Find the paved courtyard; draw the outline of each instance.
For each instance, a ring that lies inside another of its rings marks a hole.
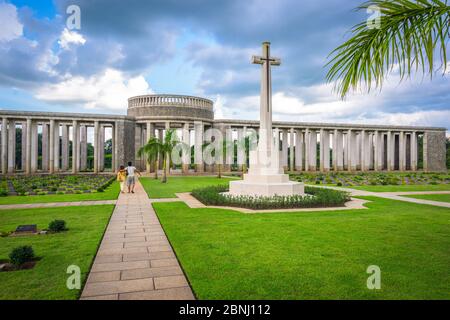
[[[138,181],[134,194],[120,194],[114,211],[101,244],[82,294],[81,299],[106,299],[110,300],[145,299],[156,299],[160,300],[169,299],[195,299],[192,291],[154,211],[142,186]]]

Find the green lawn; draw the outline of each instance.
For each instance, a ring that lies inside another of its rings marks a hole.
[[[304,213],[245,214],[230,210],[210,209],[191,209],[181,202],[153,204],[169,238],[196,294],[201,299],[450,299],[450,214],[449,209],[377,198],[366,198],[373,201],[367,204],[370,210],[362,210]],[[381,269],[381,290],[368,290],[366,284],[368,275],[366,271],[369,265],[378,265]]]
[[[0,210],[0,232],[13,231],[20,224],[37,224],[40,229],[47,228],[49,222],[55,219],[62,219],[66,221],[69,231],[58,234],[18,237],[6,237],[0,238],[0,259],[8,259],[8,254],[14,247],[22,245],[32,245],[36,255],[42,258],[32,270],[26,270],[0,273],[0,300],[11,299],[77,299],[80,294],[80,290],[67,290],[66,285],[67,276],[66,270],[69,265],[78,265],[81,269],[83,284],[87,275],[108,221],[113,210],[113,206],[107,205],[103,206],[67,207],[63,208],[12,210]]]
[[[382,185],[372,186],[368,185],[364,186],[342,186],[345,188],[349,188],[353,189],[370,191],[375,192],[396,192],[419,191],[450,191],[450,184],[439,184],[437,185]]]
[[[12,196],[0,197],[0,205],[7,204],[20,204],[39,203],[62,202],[80,201],[99,200],[112,200],[117,199],[120,189],[118,182],[114,182],[103,192],[76,194],[66,194],[60,195],[56,194],[52,195],[43,195],[21,196]]]
[[[450,202],[450,194],[425,194],[421,195],[417,194],[415,195],[406,195],[406,197],[410,197],[412,198],[428,200],[446,202]]]
[[[168,177],[168,182],[164,184],[159,180],[156,180],[152,178],[140,178],[140,181],[150,198],[176,198],[175,193],[188,192],[192,191],[193,189],[210,185],[227,184],[234,178],[224,178],[226,177],[220,179],[216,177],[195,177]]]

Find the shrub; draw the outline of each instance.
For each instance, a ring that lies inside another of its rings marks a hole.
[[[338,181],[340,182],[337,182],[337,186],[342,186],[342,182]]]
[[[193,196],[206,205],[221,206],[228,206],[255,209],[278,209],[301,208],[327,207],[338,206],[343,206],[350,198],[348,193],[331,189],[319,188],[305,186],[306,195],[280,196],[269,197],[257,196],[232,196],[222,193],[228,191],[228,186],[211,186],[206,188],[196,189],[191,192]]]
[[[4,189],[0,189],[0,195],[1,197],[8,196],[8,191]]]
[[[35,255],[33,250],[31,246],[21,246],[13,249],[9,255],[12,264],[19,266],[26,262],[28,262],[34,259]]]
[[[66,226],[66,222],[63,220],[54,220],[49,223],[48,229],[53,232],[61,232],[67,230]]]

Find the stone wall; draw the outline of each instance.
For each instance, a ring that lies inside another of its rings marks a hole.
[[[427,131],[424,135],[423,147],[424,149],[424,161],[423,165],[424,167],[424,171],[431,172],[441,172],[447,170],[446,165],[446,136],[444,131],[436,132],[431,131]]]
[[[135,135],[135,122],[128,120],[116,120],[117,130],[117,158],[116,163],[117,161],[117,166],[124,165],[126,166],[129,161],[135,163],[135,143],[134,139]]]

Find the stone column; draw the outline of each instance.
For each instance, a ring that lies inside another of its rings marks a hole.
[[[303,142],[304,142],[302,130],[298,129],[299,130],[295,130],[295,170],[298,171],[302,171],[303,169]]]
[[[330,142],[329,138],[330,136],[329,131],[324,129],[320,129],[320,171],[323,172],[328,172],[330,168]]]
[[[104,171],[105,153],[105,127],[101,125],[100,124],[99,139],[99,153],[98,157],[99,159],[99,163],[98,168],[100,172],[103,172]]]
[[[26,163],[27,143],[27,127],[26,122],[22,122],[21,125],[22,136],[21,137],[21,153],[22,151],[21,158],[21,163],[22,171],[26,172]]]
[[[2,174],[7,174],[8,168],[8,151],[7,153],[8,130],[7,125],[8,127],[8,122],[7,118],[3,118],[2,120],[1,137],[1,161]]]
[[[383,169],[383,136],[381,132],[379,131],[375,131],[374,134],[374,170],[377,171],[382,171]]]
[[[231,167],[234,162],[234,148],[233,133],[232,128],[230,125],[226,125],[225,127],[224,125],[224,134],[223,138],[225,139],[225,157],[224,161],[223,172],[231,172]]]
[[[290,145],[289,154],[289,170],[291,171],[295,171],[295,132],[294,128],[291,128],[290,130],[289,141]]]
[[[356,137],[355,132],[351,129],[349,129],[347,133],[346,150],[347,148],[347,170],[351,172],[356,170]]]
[[[304,139],[305,143],[305,171],[309,171],[310,169],[309,163],[310,161],[310,133],[309,129],[305,129]]]
[[[147,122],[146,125],[146,139],[145,143],[146,143],[152,138],[155,136],[155,132],[154,124],[150,122]],[[149,164],[145,159],[146,165],[146,169],[147,173],[149,173],[154,172],[155,168],[154,169],[154,164]]]
[[[67,171],[69,167],[69,129],[67,125],[63,123],[62,127],[61,148],[62,148],[61,152],[62,158],[62,171]]]
[[[361,157],[361,171],[367,171],[369,170],[370,152],[369,148],[368,135],[366,131],[362,130],[360,133],[360,140],[359,138]]]
[[[393,171],[394,169],[395,155],[395,135],[392,131],[388,131],[387,134],[387,170],[389,171]]]
[[[342,142],[343,144],[342,137],[342,131],[335,129],[333,135],[333,167],[335,171],[342,171],[343,169],[343,147]]]
[[[369,133],[368,137],[369,141],[369,157],[368,162],[369,160],[368,166],[368,170],[374,170],[374,137],[373,133]]]
[[[309,162],[309,171],[316,171],[317,169],[317,133],[315,130],[311,130],[309,135],[310,139],[310,143],[309,146],[310,150],[309,153],[310,157]]]
[[[16,130],[15,125],[16,125],[14,120],[10,120],[9,122],[8,133],[8,170],[9,173],[14,173],[15,171],[15,163],[16,143]]]
[[[183,124],[182,135],[182,139],[184,146],[182,152],[182,170],[183,174],[188,174],[191,161],[191,153],[190,138],[189,123],[187,122]]]
[[[281,129],[282,135],[282,154],[281,163],[285,171],[289,169],[288,166],[288,133],[286,129]]]
[[[203,155],[202,148],[203,142],[204,126],[202,122],[201,121],[197,121],[194,125],[195,131],[195,147],[194,154],[195,160],[196,172],[200,173],[204,172]]]
[[[361,169],[363,165],[362,163],[363,159],[362,150],[362,142],[363,138],[361,132],[363,131],[360,131],[360,133],[356,135],[356,149],[357,151],[356,156],[357,166],[357,170],[363,170]]]
[[[32,142],[32,121],[31,119],[27,119],[26,128],[26,160],[25,173],[27,174],[31,174],[31,158],[32,150],[31,146]]]
[[[81,125],[80,128],[80,170],[84,172],[87,168],[87,129],[86,125]]]
[[[31,172],[32,174],[37,172],[38,164],[38,123],[33,121],[32,123],[31,138]]]
[[[41,144],[42,150],[41,148],[42,156],[41,154],[42,166],[42,171],[46,172],[49,168],[49,131],[48,124],[43,122],[42,127]]]
[[[425,131],[423,138],[423,168],[425,172],[447,172],[446,163],[446,136],[445,131]]]
[[[96,175],[99,171],[99,132],[100,128],[99,125],[99,121],[95,121],[94,124],[94,159],[93,164],[94,168],[94,172]]]
[[[117,173],[119,168],[118,169],[119,166],[117,162],[117,149],[116,144],[118,140],[116,136],[116,127],[114,122],[111,127],[111,131],[112,147],[112,158],[111,163],[112,169],[111,167],[112,172]]]
[[[60,123],[56,122],[54,124],[54,131],[53,129],[54,135],[54,157],[53,161],[54,169],[55,172],[59,171],[60,165],[60,131],[59,124]]]
[[[238,128],[237,131],[237,157],[238,171],[244,171],[244,169],[246,162],[245,138],[245,132],[243,128]]]
[[[349,138],[348,131],[344,133],[343,134],[343,169],[348,170],[349,170],[348,165],[349,154],[348,141]]]
[[[163,129],[159,128],[158,131],[158,139],[161,141],[163,141],[164,137],[164,134]],[[162,159],[160,156],[158,160],[158,165],[159,169],[162,169],[163,165]]]
[[[51,119],[49,125],[49,148],[48,146],[49,154],[49,167],[48,169],[50,174],[53,174],[54,172],[54,162],[55,148],[54,150],[55,144],[55,123],[54,119]]]
[[[72,173],[75,174],[78,172],[79,164],[79,136],[79,131],[78,122],[77,120],[73,120],[72,125],[72,134],[73,132],[72,139]]]
[[[417,171],[418,150],[417,141],[417,133],[413,131],[411,134],[410,144],[411,143],[410,149],[411,155],[410,154],[411,164],[411,170],[413,171]]]
[[[170,157],[167,157],[166,162],[167,172],[170,173],[170,168],[171,170],[170,163],[171,165],[170,161]],[[171,129],[170,122],[166,121],[168,122],[165,122],[165,129],[167,133],[170,129]]]
[[[401,131],[399,135],[399,170],[401,171],[405,171],[406,169],[406,141],[405,132],[403,131]]]

